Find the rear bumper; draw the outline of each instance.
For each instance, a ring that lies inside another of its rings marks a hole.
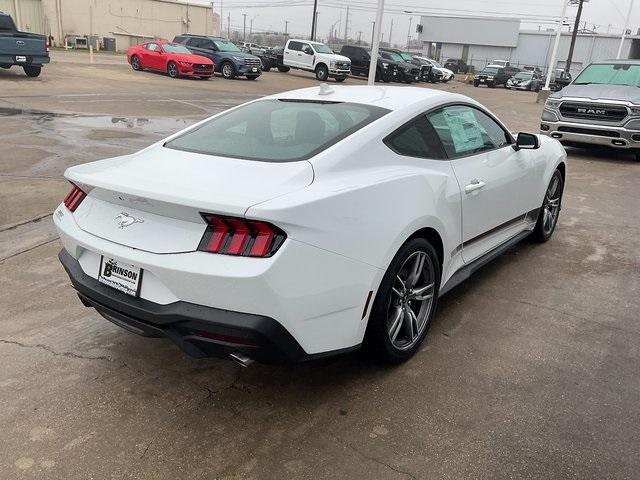
[[[619,126],[588,124],[563,121],[552,122],[543,120],[541,123],[540,133],[557,139],[562,143],[591,144],[623,149],[640,149],[640,131],[629,130]]]
[[[58,256],[82,302],[86,306],[95,308],[104,318],[134,333],[151,337],[165,337],[171,340],[186,353],[194,357],[225,356],[234,352],[241,352],[253,359],[266,363],[285,363],[306,361],[351,350],[347,349],[312,355],[307,353],[286,329],[274,319],[264,316],[237,312],[193,304],[181,301],[162,305],[140,298],[135,298],[104,285],[85,273],[78,261],[63,249]]]
[[[16,65],[20,66],[29,65],[39,66],[41,65],[50,63],[50,59],[48,55],[26,55],[26,62],[16,62],[16,55],[20,55],[19,53],[17,54],[8,55],[4,54],[0,54],[0,64],[9,65]]]

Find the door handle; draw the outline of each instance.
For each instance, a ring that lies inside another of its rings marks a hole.
[[[474,191],[478,190],[482,188],[486,185],[486,183],[477,179],[473,179],[469,184],[465,186],[465,193],[469,194],[470,193]]]

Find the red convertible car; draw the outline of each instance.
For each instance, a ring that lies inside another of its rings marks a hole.
[[[166,72],[170,77],[175,78],[182,76],[193,76],[205,79],[211,77],[214,73],[214,63],[209,59],[205,57],[193,54],[185,47],[179,44],[162,41],[151,41],[146,43],[130,47],[127,52],[127,57],[128,61],[134,70],[141,70],[146,69]]]

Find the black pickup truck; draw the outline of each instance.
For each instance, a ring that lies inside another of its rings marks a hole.
[[[47,39],[44,35],[22,32],[18,31],[12,18],[7,14],[0,10],[0,67],[7,69],[14,65],[21,66],[28,77],[36,77],[40,75],[42,66],[50,61],[49,54],[49,47]]]

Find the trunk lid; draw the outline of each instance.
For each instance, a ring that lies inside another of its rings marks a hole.
[[[135,154],[94,162],[69,168],[64,176],[90,193],[73,214],[81,230],[114,242],[153,253],[176,253],[196,250],[206,226],[199,212],[215,213],[242,217],[251,206],[308,186],[313,180],[313,169],[308,161],[275,163],[227,158],[168,149],[161,146],[154,146]]]

